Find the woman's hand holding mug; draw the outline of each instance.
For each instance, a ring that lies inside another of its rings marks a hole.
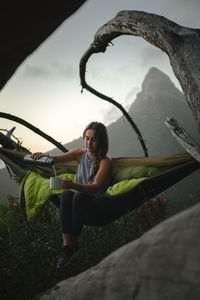
[[[73,183],[71,179],[69,178],[65,178],[62,180],[61,187],[62,185],[62,189],[68,189],[73,188]]]

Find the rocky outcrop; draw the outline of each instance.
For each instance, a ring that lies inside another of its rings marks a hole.
[[[77,0],[59,1],[59,2],[51,0],[47,1],[29,1],[28,3],[21,1],[5,1],[1,3],[0,18],[0,28],[1,44],[2,46],[0,50],[0,89],[2,88],[15,71],[19,65],[23,62],[25,58],[33,52],[52,32],[56,30],[59,25],[79,8],[86,0]]]
[[[168,300],[172,299],[181,300],[195,300],[200,299],[200,241],[199,237],[200,231],[200,203],[184,212],[168,219],[145,234],[140,238],[126,245],[114,252],[103,260],[96,266],[76,276],[63,281],[41,296],[37,299],[44,300],[62,300],[66,299],[81,300],[119,300],[123,299],[146,300]]]
[[[196,127],[195,122],[190,109],[185,100],[184,96],[175,86],[168,76],[156,68],[151,68],[145,77],[142,86],[142,90],[137,94],[136,99],[132,99],[132,103],[129,110],[129,114],[133,119],[142,133],[150,156],[163,156],[178,153],[185,152],[172,137],[164,122],[167,117],[173,118],[180,121],[181,123],[193,136],[198,137],[198,133]],[[123,117],[108,126],[108,131],[110,139],[110,152],[113,157],[118,156],[143,156],[141,147],[130,126],[125,122]],[[119,142],[119,136],[120,138],[120,145]]]
[[[174,84],[168,76],[156,68],[152,67],[147,74],[142,84],[142,88],[143,96],[145,95],[153,97],[163,96],[163,98],[169,97],[173,97],[176,101],[179,99],[185,101],[183,94],[176,88]]]

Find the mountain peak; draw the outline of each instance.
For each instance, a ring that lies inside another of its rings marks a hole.
[[[142,84],[142,91],[150,93],[154,92],[159,93],[164,90],[175,89],[175,85],[174,84],[168,76],[161,71],[154,67],[152,67],[146,75]]]
[[[159,95],[168,96],[170,95],[177,98],[181,98],[181,100],[183,96],[181,92],[179,91],[171,80],[169,76],[166,75],[166,74],[154,67],[149,70],[149,71],[145,77],[143,82],[142,85],[142,91],[143,95],[147,95],[153,97]]]
[[[182,105],[186,105],[186,103],[184,100],[184,95],[176,88],[174,84],[168,76],[161,71],[154,67],[149,70],[149,71],[145,77],[142,84],[142,88],[141,92],[137,94],[137,96],[135,100],[130,107],[129,112],[131,114],[138,113],[143,114],[149,114],[151,109],[151,114],[158,115],[162,115],[169,116],[173,116],[172,111],[170,110],[172,106],[179,106],[179,101],[181,106],[184,101],[185,103]]]

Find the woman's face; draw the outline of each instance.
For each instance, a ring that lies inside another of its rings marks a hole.
[[[98,141],[96,135],[96,131],[93,129],[88,129],[85,134],[84,139],[84,143],[87,150],[89,156],[93,156],[95,154],[98,147]]]

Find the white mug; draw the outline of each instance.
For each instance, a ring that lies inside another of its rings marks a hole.
[[[50,177],[50,189],[61,189],[61,183],[62,179],[57,177]]]

